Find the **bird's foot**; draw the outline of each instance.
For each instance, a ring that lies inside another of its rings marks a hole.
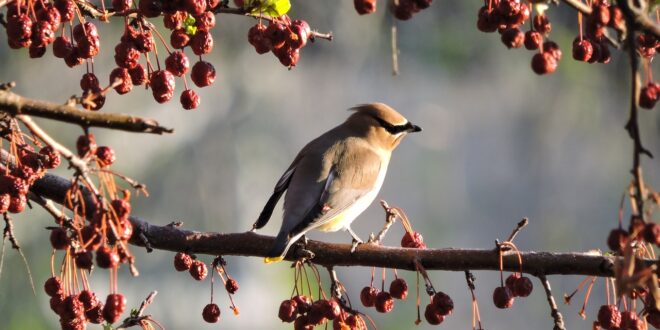
[[[355,237],[352,241],[351,249],[350,252],[353,253],[354,253],[359,245],[364,244],[364,242],[359,239],[355,239]]]

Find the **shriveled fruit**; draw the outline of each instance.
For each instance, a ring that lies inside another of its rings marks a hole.
[[[221,313],[220,309],[218,305],[214,303],[210,303],[205,306],[202,313],[203,318],[206,322],[210,323],[214,323],[218,322]]]

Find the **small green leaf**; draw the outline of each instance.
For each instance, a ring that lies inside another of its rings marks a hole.
[[[269,16],[274,17],[279,17],[284,15],[291,9],[291,4],[289,0],[251,0],[245,2],[245,8],[252,8],[251,14],[258,14],[262,13]]]
[[[196,34],[197,28],[196,26],[192,25],[190,26],[186,26],[185,28],[186,34],[191,35],[189,36],[194,36]]]

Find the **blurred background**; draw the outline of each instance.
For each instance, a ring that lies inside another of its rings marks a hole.
[[[476,29],[476,15],[480,1],[439,1],[407,22],[399,22],[400,76],[391,75],[390,18],[382,1],[376,14],[359,17],[350,1],[294,1],[290,17],[306,19],[315,30],[334,32],[333,42],[319,40],[303,49],[298,66],[289,72],[272,54],[258,55],[245,40],[253,19],[228,15],[217,16],[214,53],[208,57],[218,72],[214,86],[198,90],[203,102],[196,111],[184,111],[177,101],[184,82],[177,78],[177,92],[173,101],[159,106],[147,90],[137,88],[123,97],[111,92],[102,112],[123,112],[156,119],[177,131],[171,135],[157,136],[93,129],[99,144],[114,147],[118,159],[114,169],[147,184],[151,195],[133,200],[134,214],[161,225],[182,220],[187,229],[223,232],[248,231],[278,179],[300,148],[312,139],[343,121],[349,114],[345,110],[356,104],[377,101],[388,103],[425,130],[407,138],[394,153],[386,180],[378,198],[403,208],[431,248],[492,248],[495,238],[505,239],[522,216],[530,217],[530,224],[515,241],[521,250],[569,252],[606,248],[606,234],[616,225],[619,200],[630,179],[632,143],[623,127],[628,115],[629,74],[627,58],[615,50],[610,65],[577,63],[571,59],[570,43],[578,31],[574,12],[563,5],[548,12],[554,26],[550,37],[561,45],[564,55],[556,74],[540,77],[530,70],[531,51],[505,49],[497,34],[483,34]],[[210,297],[210,281],[200,283],[172,268],[173,253],[157,251],[150,254],[134,247],[141,276],[132,279],[125,266],[120,271],[119,288],[134,308],[153,289],[160,293],[147,312],[169,329],[287,329],[276,316],[279,303],[289,297],[294,277],[288,263],[265,266],[260,258],[227,257],[229,273],[241,284],[235,300],[242,314],[233,317],[226,294],[218,289],[215,300],[222,307],[221,323],[210,325],[201,320],[201,310]],[[39,208],[16,217],[16,234],[27,256],[37,291],[33,296],[25,268],[18,254],[7,247],[0,283],[0,329],[58,329],[57,317],[50,310],[42,285],[49,276],[50,247],[44,242],[51,219]],[[0,38],[0,81],[17,81],[16,92],[28,97],[61,102],[81,91],[78,82],[85,68],[70,69],[50,52],[42,59],[29,59],[26,50],[9,50],[4,32]],[[498,272],[474,272],[483,325],[487,329],[550,329],[553,323],[541,285],[534,278],[535,292],[506,311],[492,305],[492,290],[499,284]],[[471,329],[470,299],[463,272],[431,272],[434,286],[454,298],[455,312],[440,326],[446,329]],[[599,307],[605,300],[603,280],[596,282],[584,321],[578,315],[584,292],[578,293],[571,306],[559,305],[569,329],[589,329]],[[374,318],[379,329],[415,328],[415,297],[411,294],[406,302],[397,302],[393,312],[386,315],[360,308]],[[121,33],[120,24],[99,24],[102,50],[94,65],[103,84],[114,65],[112,50]],[[650,151],[660,155],[660,117],[657,110],[640,113],[643,140]],[[370,283],[370,268],[338,268],[338,273],[356,303],[361,288]],[[381,228],[385,215],[376,202],[355,222],[354,229],[362,238]],[[38,119],[59,141],[73,147],[80,128]],[[550,276],[557,302],[584,278],[574,276]],[[660,168],[656,160],[643,160],[647,183],[660,186]],[[107,271],[96,271],[92,277],[93,286],[103,297],[108,291]],[[310,238],[349,243],[347,233],[312,234]],[[274,234],[279,229],[281,206],[261,233]],[[396,224],[384,243],[397,246],[404,230]],[[399,272],[413,286],[415,273]],[[432,328],[424,322],[417,329]]]

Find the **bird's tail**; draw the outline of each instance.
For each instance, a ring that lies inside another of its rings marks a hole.
[[[269,263],[278,262],[283,260],[290,246],[290,241],[287,232],[280,231],[277,236],[270,250],[264,260],[265,263]]]

